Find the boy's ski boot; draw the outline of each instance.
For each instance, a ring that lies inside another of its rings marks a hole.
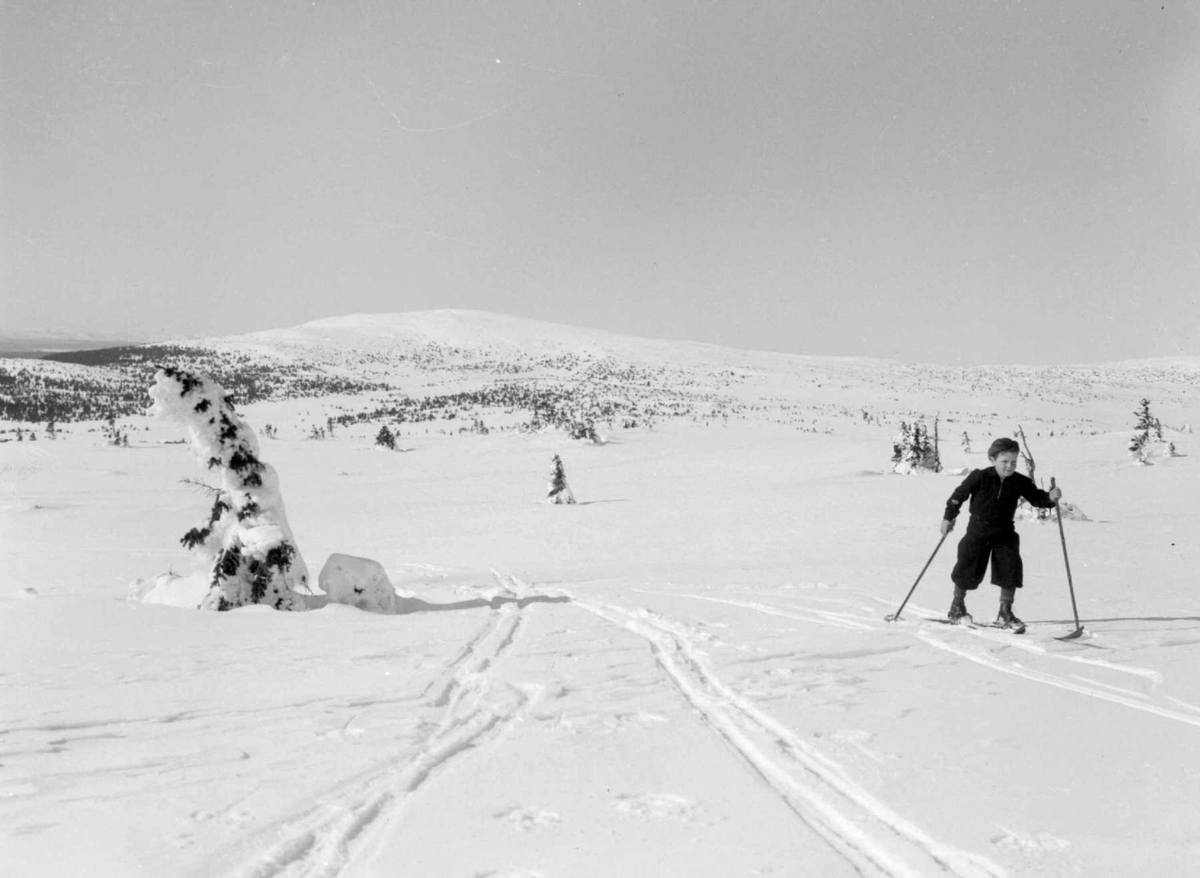
[[[1023,633],[1026,629],[1025,623],[1012,613],[1012,601],[1001,601],[1000,608],[994,627],[1008,629],[1017,634]]]
[[[947,615],[949,621],[954,624],[964,624],[969,625],[974,622],[965,605],[965,592],[956,589],[952,603]]]

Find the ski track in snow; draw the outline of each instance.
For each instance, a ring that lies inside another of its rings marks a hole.
[[[1149,682],[1149,691],[1142,692],[1108,684],[1091,678],[1072,674],[1065,678],[1051,673],[1030,669],[1019,663],[1001,659],[993,655],[951,646],[950,642],[926,631],[915,632],[919,639],[942,650],[948,651],[989,668],[1149,712],[1193,725],[1200,725],[1199,718],[1153,704],[1151,693],[1163,682],[1162,673],[1152,669],[1049,651],[1040,645],[1023,640],[1012,634],[963,626],[956,631],[1046,659],[1074,663],[1141,678]],[[869,624],[847,614],[814,609],[791,613],[761,602],[710,597],[683,593],[682,597],[735,606],[765,614],[818,624],[861,630],[883,630],[877,623]],[[910,609],[928,619],[941,618],[936,612],[913,604]],[[1176,705],[1198,713],[1200,708],[1169,696]]]
[[[875,626],[845,613],[834,612],[826,610],[812,609],[805,612],[790,612],[759,602],[734,599],[715,598],[696,594],[682,594],[678,596],[691,599],[729,605],[754,610],[761,613],[816,624],[853,630],[869,631],[876,630]]]
[[[799,817],[863,875],[881,878],[903,878],[940,874],[967,877],[1006,875],[1002,868],[990,860],[941,843],[851,780],[839,764],[819,752],[793,731],[730,688],[711,671],[698,645],[698,636],[680,624],[652,612],[592,603],[572,596],[573,604],[647,640],[661,669],[706,721]],[[772,744],[765,749],[754,738],[766,737]]]
[[[1042,683],[1094,698],[1107,701],[1194,726],[1200,726],[1200,716],[1184,714],[1147,701],[1148,696],[1143,693],[1104,684],[1094,680],[1073,675],[1068,678],[1030,668],[1018,662],[1006,661],[984,651],[977,651],[949,641],[926,631],[916,631],[916,637],[929,645],[994,670]],[[1016,636],[1005,633],[1004,637]]]
[[[1006,645],[1013,648],[1053,659],[1098,667],[1107,670],[1146,678],[1152,681],[1152,689],[1163,682],[1162,673],[1152,669],[1055,652],[1050,652],[1043,647],[1008,633],[962,626],[961,630],[986,639],[1002,639]],[[937,613],[926,608],[911,605],[912,609],[920,613],[922,617],[931,620],[944,618]]]
[[[492,669],[509,652],[525,624],[517,604],[505,604],[491,613],[488,621],[424,692],[429,706],[442,709],[440,718],[415,748],[341,783],[307,809],[279,821],[238,844],[239,849],[256,848],[257,852],[241,856],[243,865],[221,873],[231,878],[332,878],[342,873],[386,828],[389,818],[436,773],[484,740],[499,737],[540,694],[539,686],[510,686],[500,689],[492,684]]]
[[[1155,703],[1153,694],[1163,682],[1163,676],[1158,670],[1050,651],[1039,645],[1023,639],[1021,635],[965,626],[947,626],[947,632],[953,631],[982,641],[996,643],[1004,647],[1026,652],[1039,658],[1085,665],[1106,671],[1134,676],[1147,681],[1147,691],[1139,691],[1107,683],[1077,674],[1060,675],[1028,667],[1019,662],[1003,659],[992,652],[976,650],[954,643],[955,635],[941,636],[932,632],[920,630],[913,632],[917,638],[929,645],[994,670],[1146,712],[1190,725],[1200,726],[1200,707],[1171,696],[1165,696],[1166,700],[1192,713],[1183,713]],[[913,609],[929,620],[942,618],[932,611],[914,605]]]

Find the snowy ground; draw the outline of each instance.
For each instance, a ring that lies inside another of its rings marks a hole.
[[[887,623],[934,547],[953,476],[886,476],[887,436],[827,437],[762,426],[665,426],[622,433],[603,448],[572,443],[555,434],[401,438],[403,452],[385,453],[345,431],[332,441],[263,440],[262,457],[278,469],[298,545],[314,576],[334,551],[375,558],[386,567],[411,612],[386,617],[341,606],[292,615],[254,608],[216,615],[125,600],[129,582],[191,565],[177,541],[210,504],[178,479],[205,475],[165,426],[133,435],[131,449],[111,448],[78,429],[62,441],[0,445],[0,539],[7,570],[0,588],[0,876],[569,876],[1188,876],[1200,861],[1200,645],[1195,455],[1136,469],[1124,457],[1125,434],[1036,439],[1038,463],[1093,520],[1065,525],[1085,639],[1057,641],[1074,628],[1057,526],[1021,523],[1028,582],[1016,608],[1031,627],[1024,637],[921,622],[946,610],[954,537],[943,547],[899,622]],[[541,503],[552,454],[561,453],[577,507]],[[985,584],[967,605],[981,619],[995,613],[995,588]],[[985,466],[983,454],[946,453],[948,466]]]

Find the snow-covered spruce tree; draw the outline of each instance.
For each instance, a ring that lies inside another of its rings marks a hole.
[[[919,423],[913,426],[911,446],[908,450],[907,460],[912,470],[924,468],[924,463],[929,455],[929,438],[923,423]]]
[[[595,428],[594,422],[589,418],[584,418],[570,421],[565,425],[571,438],[577,440],[585,440],[594,444],[600,444],[601,440]]]
[[[259,460],[256,434],[235,411],[231,398],[211,378],[172,368],[161,368],[150,391],[154,414],[186,426],[195,456],[220,477],[211,513],[180,540],[185,547],[199,550],[211,563],[210,589],[198,608],[222,611],[260,602],[281,610],[305,609],[304,597],[294,590],[308,585],[308,571],[297,550],[287,520],[275,469]]]
[[[391,450],[395,450],[395,436],[385,424],[380,429],[375,438],[375,445],[383,447]]]
[[[922,461],[922,465],[927,469],[938,474],[944,469],[940,457],[939,418],[935,417],[933,434],[931,442],[927,432],[926,437],[926,444]]]
[[[548,501],[554,504],[575,504],[576,500],[566,481],[564,466],[558,454],[554,454],[552,459],[553,467],[551,474],[548,495]]]
[[[900,425],[900,432],[893,437],[893,453],[891,459],[892,464],[899,464],[904,461],[907,451],[911,444],[911,434],[910,429],[907,423],[902,421]]]
[[[942,468],[937,449],[936,441],[932,441],[927,430],[922,423],[916,423],[911,426],[902,421],[901,431],[893,440],[893,473],[910,474],[920,471],[940,472]]]
[[[934,421],[934,433],[931,437],[923,422],[909,424],[901,420],[899,433],[892,438],[892,473],[910,474],[925,470],[929,473],[942,473],[942,460],[937,448],[937,421]]]
[[[1163,441],[1162,427],[1158,419],[1150,415],[1150,399],[1142,398],[1140,408],[1134,413],[1138,420],[1128,448],[1129,453],[1139,465],[1148,465],[1149,446],[1152,436],[1159,441]]]

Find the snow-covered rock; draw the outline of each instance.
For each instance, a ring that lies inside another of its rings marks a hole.
[[[1064,501],[1059,502],[1059,511],[1063,520],[1092,521],[1077,505]],[[1024,502],[1021,502],[1014,517],[1015,521],[1029,521],[1040,520],[1039,513],[1043,511]],[[1045,510],[1046,514],[1041,520],[1051,521],[1055,520],[1055,512],[1051,509]]]
[[[938,471],[931,467],[918,462],[903,460],[894,464],[891,473],[908,475],[915,474],[936,474]]]
[[[1081,521],[1092,521],[1077,505],[1064,501],[1060,501],[1059,506],[1059,510],[1063,519]]]
[[[374,560],[335,552],[327,560],[319,575],[318,586],[327,596],[330,602],[350,605],[369,612],[394,613],[398,611],[398,596],[382,565]]]

